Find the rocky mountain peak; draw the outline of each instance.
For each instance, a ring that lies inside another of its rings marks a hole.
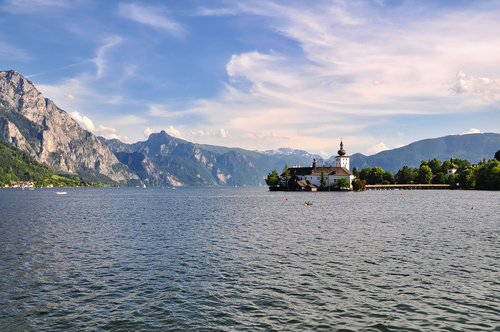
[[[175,138],[171,137],[165,130],[162,130],[158,133],[154,133],[150,134],[147,140],[149,142],[159,141],[164,142],[168,142]]]
[[[91,133],[84,129],[67,113],[59,108],[51,101],[43,96],[35,87],[32,82],[14,70],[0,71],[0,139],[16,146],[26,151],[40,162],[48,164],[60,172],[73,173],[121,182],[137,178],[134,174],[127,170],[116,158],[109,148],[101,142]]]
[[[15,70],[8,70],[6,71],[0,71],[0,76],[1,88],[4,90],[0,90],[5,93],[9,89],[18,94],[24,94],[32,91],[39,96],[41,94],[35,87],[33,83]]]

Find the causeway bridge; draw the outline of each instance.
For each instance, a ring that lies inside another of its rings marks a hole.
[[[384,185],[366,185],[366,190],[393,190],[397,189],[402,190],[425,190],[448,189],[452,189],[449,184],[388,184]]]

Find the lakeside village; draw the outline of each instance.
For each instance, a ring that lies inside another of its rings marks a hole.
[[[317,162],[314,158],[310,167],[302,167],[295,165],[290,168],[286,165],[280,175],[276,169],[267,175],[266,182],[270,191],[362,191],[369,189],[465,189],[500,190],[500,149],[491,161],[484,160],[477,164],[472,164],[468,161],[455,158],[442,162],[436,159],[422,161],[419,168],[404,166],[394,175],[390,172],[384,171],[381,167],[365,168],[359,171],[355,168],[350,172],[349,157],[344,149],[344,145],[341,139],[340,148],[332,166],[317,166]]]

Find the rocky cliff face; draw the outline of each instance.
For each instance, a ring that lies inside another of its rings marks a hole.
[[[127,167],[120,163],[116,157],[105,144],[100,141],[90,132],[84,129],[67,113],[59,108],[50,100],[44,97],[34,86],[31,82],[15,71],[0,71],[0,139],[26,151],[38,161],[45,163],[60,172],[79,174],[84,177],[102,180],[108,178],[114,181],[124,183],[130,180],[137,179],[136,175],[129,171]]]
[[[149,186],[181,186],[200,185],[204,186],[229,184],[227,180],[232,176],[223,170],[218,170],[220,174],[218,178],[217,171],[214,167],[216,163],[216,155],[203,151],[195,144],[169,136],[165,131],[159,133],[151,134],[147,141],[130,144],[125,144],[117,140],[106,140],[101,138],[115,153],[119,160],[139,175],[142,181]],[[246,181],[249,179],[240,179],[237,181]]]
[[[319,160],[320,156],[310,155],[303,151],[290,150],[287,154],[279,151],[272,153],[265,153],[240,149],[206,145],[193,143],[173,137],[163,132],[151,134],[146,141],[132,144],[126,144],[116,140],[100,139],[109,146],[121,162],[125,164],[132,170],[137,173],[143,182],[151,186],[186,186],[199,185],[203,186],[224,185],[263,185],[265,176],[275,168],[280,170],[287,164],[302,163],[308,166],[314,157]]]

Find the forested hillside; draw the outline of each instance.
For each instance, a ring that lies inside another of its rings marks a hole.
[[[91,183],[83,181],[78,176],[69,176],[56,174],[55,171],[48,166],[37,162],[25,152],[18,149],[4,142],[0,141],[0,187],[11,186],[19,186],[32,185],[37,187],[58,186],[82,186],[91,185]]]

